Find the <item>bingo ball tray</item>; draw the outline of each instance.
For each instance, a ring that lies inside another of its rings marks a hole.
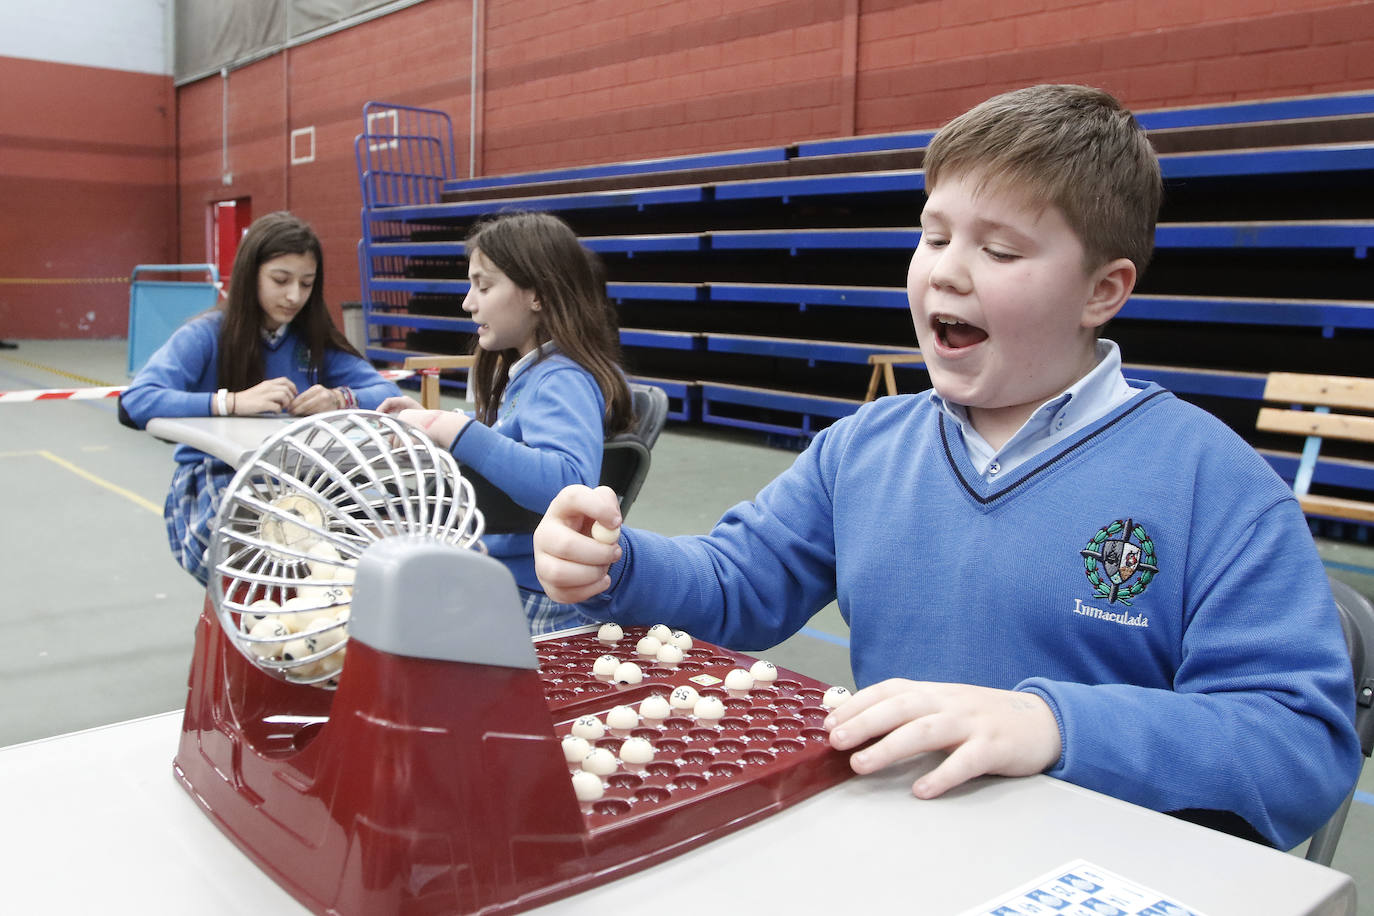
[[[657,863],[756,821],[850,777],[848,755],[829,748],[821,702],[827,685],[778,667],[776,681],[744,692],[726,691],[724,677],[733,668],[749,669],[755,659],[699,641],[672,668],[635,655],[641,628],[627,628],[619,643],[601,642],[595,633],[572,630],[534,640],[538,669],[438,661],[385,653],[353,639],[337,691],[286,683],[257,669],[229,642],[208,601],[198,626],[182,734],[173,773],[211,820],[273,879],[314,913],[354,916],[393,914],[517,913],[540,906]],[[626,737],[645,737],[655,749],[651,762],[633,766],[618,760],[598,800],[579,802],[562,744],[576,718],[631,706],[685,684],[724,702],[724,716],[713,722],[696,719],[688,709],[606,734],[591,743],[616,755]],[[595,660],[606,653],[640,665],[644,680],[631,686],[594,675]]]
[[[745,691],[726,691],[723,681],[732,668],[748,669],[756,659],[697,641],[680,663],[670,667],[636,655],[634,648],[643,629],[628,628],[619,643],[603,642],[592,632],[536,641],[541,677],[558,738],[567,735],[575,718],[590,714],[605,722],[607,712],[617,704],[635,708],[651,694],[667,697],[676,686],[691,685],[702,696],[715,696],[723,702],[726,715],[714,721],[696,719],[690,709],[674,709],[665,720],[644,719],[632,729],[611,729],[590,744],[617,753],[626,737],[645,737],[655,749],[652,761],[639,766],[619,762],[615,772],[602,778],[606,794],[581,806],[590,834],[634,829],[640,821],[647,837],[681,832],[678,842],[706,839],[740,826],[851,776],[847,755],[831,750],[823,722],[829,711],[820,705],[827,685],[779,667],[776,681]],[[636,685],[617,684],[592,674],[593,662],[606,653],[640,665],[645,679]],[[567,763],[570,774],[581,767],[576,761]]]

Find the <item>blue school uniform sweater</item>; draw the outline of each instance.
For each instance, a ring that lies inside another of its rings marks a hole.
[[[542,514],[561,488],[576,483],[594,487],[599,483],[604,439],[605,399],[592,374],[551,346],[543,357],[517,366],[504,391],[496,423],[489,427],[477,421],[468,422],[450,447],[459,464],[472,468],[526,509]],[[504,562],[522,588],[543,592],[534,572],[532,533],[488,535],[483,538],[490,555]]]
[[[769,647],[794,633],[833,598],[851,629],[851,664],[860,688],[893,676],[1036,692],[1048,702],[1060,727],[1064,753],[1049,774],[1156,810],[1206,809],[1235,812],[1281,849],[1294,846],[1321,824],[1354,784],[1362,760],[1353,727],[1353,680],[1334,602],[1301,511],[1284,483],[1250,447],[1217,419],[1153,384],[1132,382],[1136,396],[991,484],[979,478],[953,422],[924,394],[882,398],[832,426],[754,499],[730,509],[709,535],[671,538],[625,528],[606,609],[609,618],[636,624],[668,623],[709,641],[744,650]]]
[[[140,429],[152,418],[210,416],[218,382],[219,333],[224,313],[215,310],[182,326],[150,358],[121,396],[121,404]],[[345,352],[327,347],[320,378],[309,377],[309,346],[295,327],[289,326],[285,335],[273,344],[263,343],[264,379],[287,377],[302,391],[317,383],[329,388],[350,387],[362,409],[375,409],[386,398],[400,393],[395,384],[381,377],[370,362]],[[183,443],[174,451],[174,458],[180,464],[198,462],[207,455]]]

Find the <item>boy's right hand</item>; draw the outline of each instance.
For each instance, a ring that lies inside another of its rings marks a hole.
[[[612,584],[608,572],[610,565],[620,558],[622,551],[618,543],[607,544],[593,538],[590,533],[593,522],[598,522],[607,529],[618,530],[622,520],[617,496],[610,487],[600,486],[594,490],[583,485],[572,485],[563,489],[552,501],[533,536],[536,575],[549,597],[560,603],[578,603],[604,591]]]
[[[404,410],[424,410],[423,405],[415,399],[405,395],[401,395],[386,398],[377,408],[380,413],[391,415],[397,415]]]

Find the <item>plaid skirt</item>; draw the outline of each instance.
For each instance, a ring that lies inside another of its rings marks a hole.
[[[217,512],[224,492],[231,482],[235,472],[233,468],[218,459],[207,457],[198,462],[179,464],[174,474],[164,506],[164,518],[170,547],[176,561],[203,585],[207,584],[209,571],[206,564],[206,555]]]
[[[554,601],[544,593],[518,587],[531,635],[538,635],[602,621],[583,610],[584,605],[574,604],[561,604]]]

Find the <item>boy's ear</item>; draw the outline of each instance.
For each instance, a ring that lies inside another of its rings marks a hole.
[[[1112,319],[1123,306],[1133,290],[1137,275],[1134,263],[1128,258],[1119,258],[1111,261],[1096,270],[1093,275],[1093,284],[1082,314],[1082,326],[1086,328],[1099,328]]]

